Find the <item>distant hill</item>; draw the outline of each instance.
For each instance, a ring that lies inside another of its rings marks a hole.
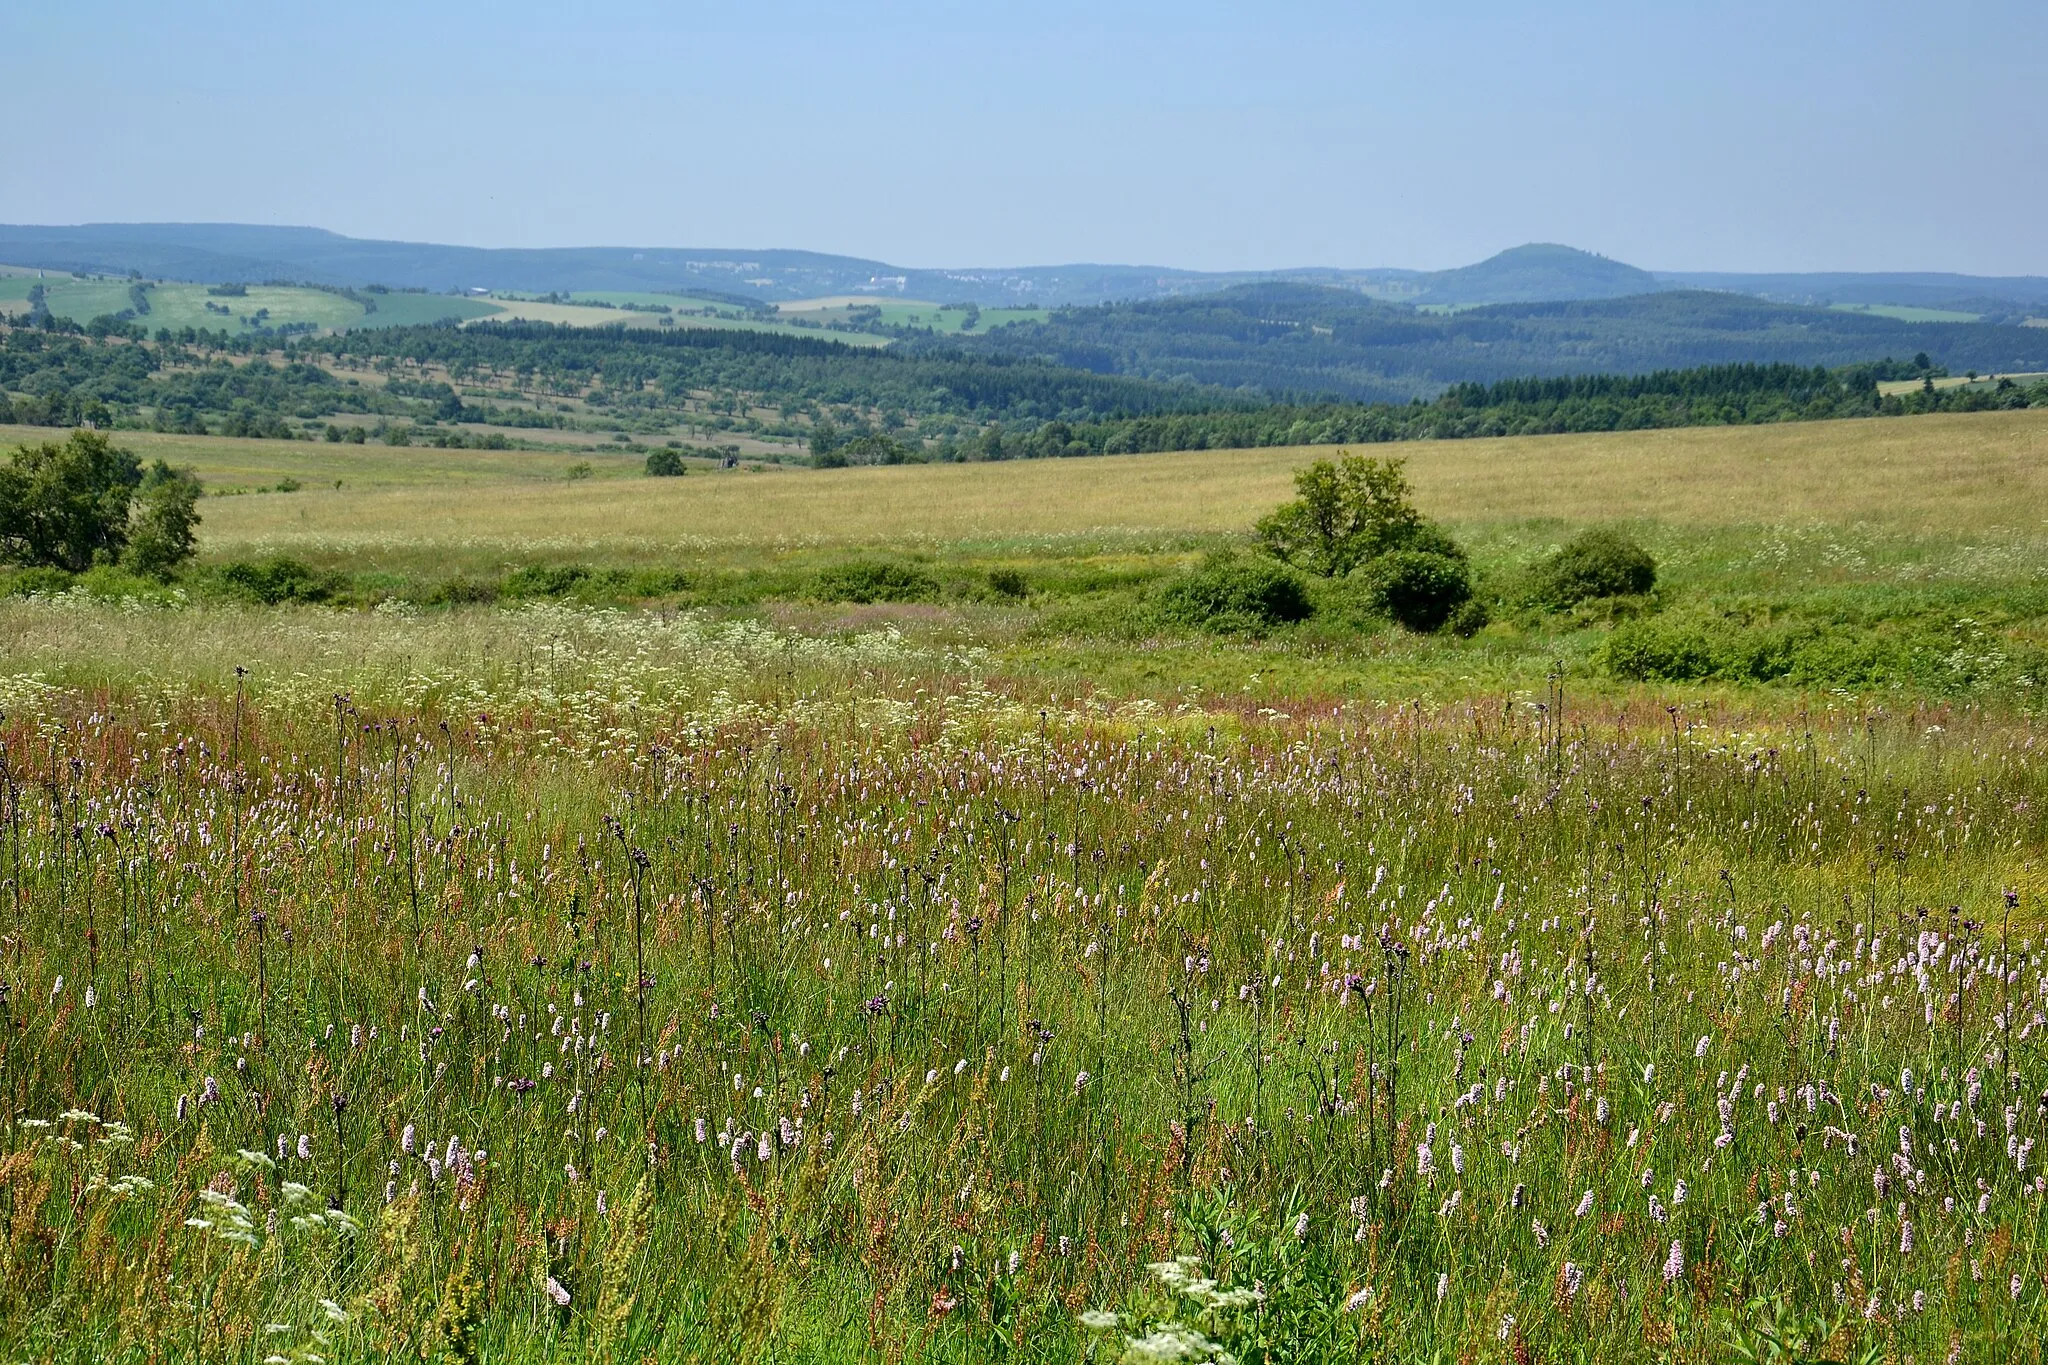
[[[1423,287],[1415,301],[1424,305],[1472,306],[1489,304],[1603,299],[1650,293],[1672,287],[1645,270],[1571,247],[1553,244],[1532,244],[1509,249],[1475,265],[1422,275],[1416,282]]]
[[[861,294],[986,305],[1092,303],[1115,298],[1164,296],[1254,278],[1128,265],[1071,265],[1006,269],[931,270],[809,251],[695,247],[495,249],[357,239],[315,228],[206,224],[91,224],[71,227],[0,226],[0,263],[86,273],[127,274],[212,284],[274,281],[455,291],[474,288],[539,293],[551,291],[712,291],[770,301]]]
[[[1269,397],[1398,400],[1432,396],[1451,384],[1523,377],[1639,373],[1736,362],[1838,366],[1925,353],[1952,371],[2013,372],[2048,370],[2048,329],[1911,321],[1706,291],[1670,290],[1612,299],[1497,304],[1437,315],[1365,298],[1350,289],[1262,283],[1186,298],[1061,310],[1046,322],[1013,325],[961,344],[1017,358],[1039,358],[1100,373],[1250,391]]]
[[[1753,295],[1781,303],[1887,305],[1952,310],[2016,323],[2048,311],[2048,277],[1996,278],[1934,273],[1730,274],[1649,271],[1560,244],[1517,246],[1476,264],[1443,271],[1322,267],[1213,272],[1114,263],[939,269],[800,250],[674,246],[497,249],[352,238],[318,228],[235,224],[139,223],[60,226],[0,225],[0,264],[211,284],[279,281],[431,290],[711,292],[766,302],[848,295],[982,305],[1080,306],[1121,301],[1185,297],[1257,282],[1325,286],[1395,303],[1435,309],[1510,303],[1599,300],[1676,289],[1710,289]]]
[[[2048,310],[2048,277],[1981,277],[1941,272],[1760,274],[1708,272],[1659,272],[1656,278],[1668,286],[1724,290],[1755,295],[1777,301],[1817,304],[1886,305],[1954,310],[1989,315],[2012,314],[2015,319]]]

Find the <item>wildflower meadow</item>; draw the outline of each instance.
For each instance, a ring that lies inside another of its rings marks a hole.
[[[1288,708],[1088,700],[983,678],[973,656],[924,653],[887,634],[826,642],[750,627],[569,609],[489,610],[439,658],[398,619],[392,656],[313,647],[322,617],[276,625],[271,654],[116,676],[0,679],[0,1354],[11,1360],[1514,1361],[2039,1359],[2048,1298],[2044,787],[2037,721],[1988,706],[1577,695],[1571,686],[1457,702],[1306,701]],[[142,660],[151,618],[45,602],[19,630],[114,632]]]

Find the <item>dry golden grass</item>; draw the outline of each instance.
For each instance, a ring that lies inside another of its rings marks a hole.
[[[289,474],[306,484],[302,492],[208,500],[203,535],[207,552],[288,551],[381,558],[394,552],[605,552],[633,557],[712,546],[784,547],[1142,534],[1202,534],[1243,529],[1289,494],[1294,469],[1335,453],[1330,447],[1198,452],[1048,461],[791,472],[694,474],[681,480],[640,479],[636,456],[591,455],[599,478],[567,484],[565,455],[528,452],[452,451],[123,433],[119,439],[145,457],[192,464],[215,487],[264,487]],[[1406,458],[1424,508],[1461,526],[1528,520],[1634,520],[1703,527],[1751,524],[1863,524],[1899,532],[1980,532],[1997,527],[2030,535],[2048,529],[2048,412],[2027,411],[1768,426],[1404,444],[1365,452]],[[58,432],[0,427],[0,443],[48,439]]]
[[[479,321],[507,322],[526,321],[584,327],[623,326],[637,328],[659,328],[663,315],[635,310],[586,305],[553,303],[492,297],[488,301],[501,311]],[[678,328],[767,331],[808,336],[816,335],[773,323],[685,315],[673,320]],[[858,346],[885,346],[889,338],[849,332],[827,338]],[[686,307],[695,305],[685,298],[678,303]]]
[[[1142,533],[1202,533],[1242,529],[1289,494],[1293,470],[1334,450],[1314,447],[987,464],[702,475],[676,480],[597,480],[576,484],[516,477],[515,469],[535,470],[537,457],[513,452],[376,451],[377,468],[419,459],[422,478],[410,486],[330,489],[208,503],[205,539],[210,552],[320,547],[341,552],[412,547],[658,551],[706,544],[780,546]],[[2027,411],[1734,428],[1404,444],[1370,452],[1407,458],[1424,508],[1464,525],[1531,519],[1628,519],[1691,525],[1862,523],[1899,531],[2042,530],[2048,522],[2048,412]],[[272,459],[347,460],[346,452],[300,444],[264,454]]]
[[[430,446],[388,447],[383,445],[203,437],[126,431],[113,434],[115,442],[147,461],[160,458],[175,465],[193,467],[205,484],[214,489],[266,487],[286,477],[297,478],[309,491],[341,480],[348,489],[436,486],[447,488],[528,480],[561,481],[570,463],[587,460],[599,477],[642,473],[645,456],[601,451],[440,450]],[[0,452],[11,452],[16,446],[63,439],[65,432],[46,428],[0,425]],[[336,421],[343,426],[366,424],[370,419],[343,416]],[[564,433],[541,430],[540,439],[565,437]],[[505,428],[481,428],[507,431],[524,438],[530,433]],[[572,438],[585,441],[597,439],[584,432]]]
[[[1973,381],[1966,375],[1955,375],[1932,380],[1932,386],[1938,390],[1954,389],[1968,386],[1991,387],[1999,378],[2010,379],[2023,385],[2048,380],[2048,373],[2036,372],[2019,372],[1993,376],[1987,375]],[[1886,396],[1903,395],[1922,388],[1922,381],[1918,380],[1880,381],[1877,387],[1880,394]],[[2025,325],[2034,325],[2032,320]]]

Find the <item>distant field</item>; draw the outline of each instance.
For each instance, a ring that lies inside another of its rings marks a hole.
[[[125,431],[114,434],[116,444],[134,451],[146,461],[158,458],[195,469],[210,490],[268,487],[287,477],[299,480],[309,492],[324,489],[331,494],[336,480],[352,491],[434,487],[453,490],[482,483],[561,482],[570,464],[586,460],[599,478],[642,472],[643,455],[585,450],[551,451],[440,450],[429,446],[389,447],[385,445],[248,439]],[[63,438],[65,432],[32,427],[0,426],[0,453],[20,445]]]
[[[496,294],[489,300],[496,310],[493,316],[497,321],[528,321],[580,327],[623,326],[637,328],[659,328],[667,317],[676,328],[757,331],[817,338],[821,334],[816,329],[798,328],[777,321],[653,313],[616,307],[606,308],[586,304],[546,302]],[[671,296],[622,292],[582,296],[609,302],[661,302],[673,307],[702,307],[704,302]],[[858,346],[880,346],[888,344],[888,338],[857,333],[833,333],[827,338]]]
[[[304,287],[250,285],[241,296],[214,296],[205,285],[182,283],[145,284],[149,311],[134,319],[148,328],[200,328],[230,332],[308,323],[322,329],[405,326],[451,318],[470,319],[496,311],[492,304],[446,295],[395,293],[375,295],[377,310],[367,315],[359,303],[338,294]],[[80,323],[132,309],[131,280],[79,279],[53,272],[41,280],[32,272],[8,267],[0,272],[0,311],[25,311],[29,293],[39,282],[45,288],[45,301],[51,313]]]
[[[193,464],[210,483],[254,488],[291,474],[307,485],[299,494],[209,501],[203,538],[209,553],[231,554],[258,545],[346,559],[397,553],[424,563],[564,545],[635,560],[693,546],[918,544],[1205,535],[1241,531],[1289,494],[1293,469],[1334,452],[1326,446],[1004,463],[706,475],[674,480],[632,478],[562,481],[568,463],[586,457],[600,474],[632,475],[640,461],[631,455],[397,449],[123,433],[119,439],[146,456]],[[1913,534],[2006,529],[2030,536],[2048,531],[2048,412],[2025,411],[1882,420],[1403,444],[1421,506],[1463,528],[1536,520],[1635,520],[1697,526],[1834,524]],[[49,438],[41,429],[0,428],[0,442]]]
[[[2024,372],[2018,373],[1980,376],[1974,380],[1965,375],[1956,375],[1932,380],[1933,387],[1938,390],[1954,389],[1967,387],[1994,388],[1999,381],[2009,379],[2018,384],[2029,384],[2048,379],[2048,372]],[[1887,396],[1903,394],[1922,388],[1922,380],[1881,381],[1878,386],[1880,394]]]
[[[615,307],[623,307],[628,304],[663,307],[675,310],[711,308],[731,310],[735,307],[734,303],[695,296],[649,291],[576,291],[570,295],[571,302],[590,302],[611,304]]]
[[[498,306],[482,300],[448,295],[394,292],[374,296],[377,306],[376,312],[358,320],[353,326],[375,328],[419,325],[450,319],[468,321],[490,316],[499,311]]]
[[[963,309],[948,309],[935,302],[852,295],[786,302],[778,305],[778,313],[785,317],[798,317],[820,322],[849,317],[855,310],[878,309],[883,324],[894,327],[930,328],[940,333],[960,333],[968,314]],[[1011,323],[1042,321],[1050,315],[1047,309],[989,307],[980,310],[976,331],[985,331]]]
[[[1978,321],[1982,315],[1968,312],[1902,305],[1837,303],[1830,306],[1835,310],[1889,318],[1904,322],[1967,323]]]

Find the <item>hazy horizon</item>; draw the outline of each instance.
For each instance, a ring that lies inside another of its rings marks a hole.
[[[1695,13],[1647,12],[1602,0],[1540,15],[1489,1],[1454,16],[1314,3],[1243,12],[1229,5],[995,6],[958,14],[941,5],[688,7],[608,5],[566,16],[538,5],[361,6],[339,15],[206,2],[171,11],[106,1],[0,14],[0,43],[26,58],[0,92],[0,116],[26,130],[0,194],[0,222],[231,222],[322,227],[351,237],[488,247],[689,246],[806,250],[930,268],[1110,263],[1197,270],[1462,266],[1526,242],[1560,242],[1655,271],[1940,271],[1982,275],[2048,274],[2040,233],[2048,117],[2031,97],[2048,14],[2009,0],[1952,7],[1936,25],[1905,4],[1817,4],[1792,12],[1746,0]]]

